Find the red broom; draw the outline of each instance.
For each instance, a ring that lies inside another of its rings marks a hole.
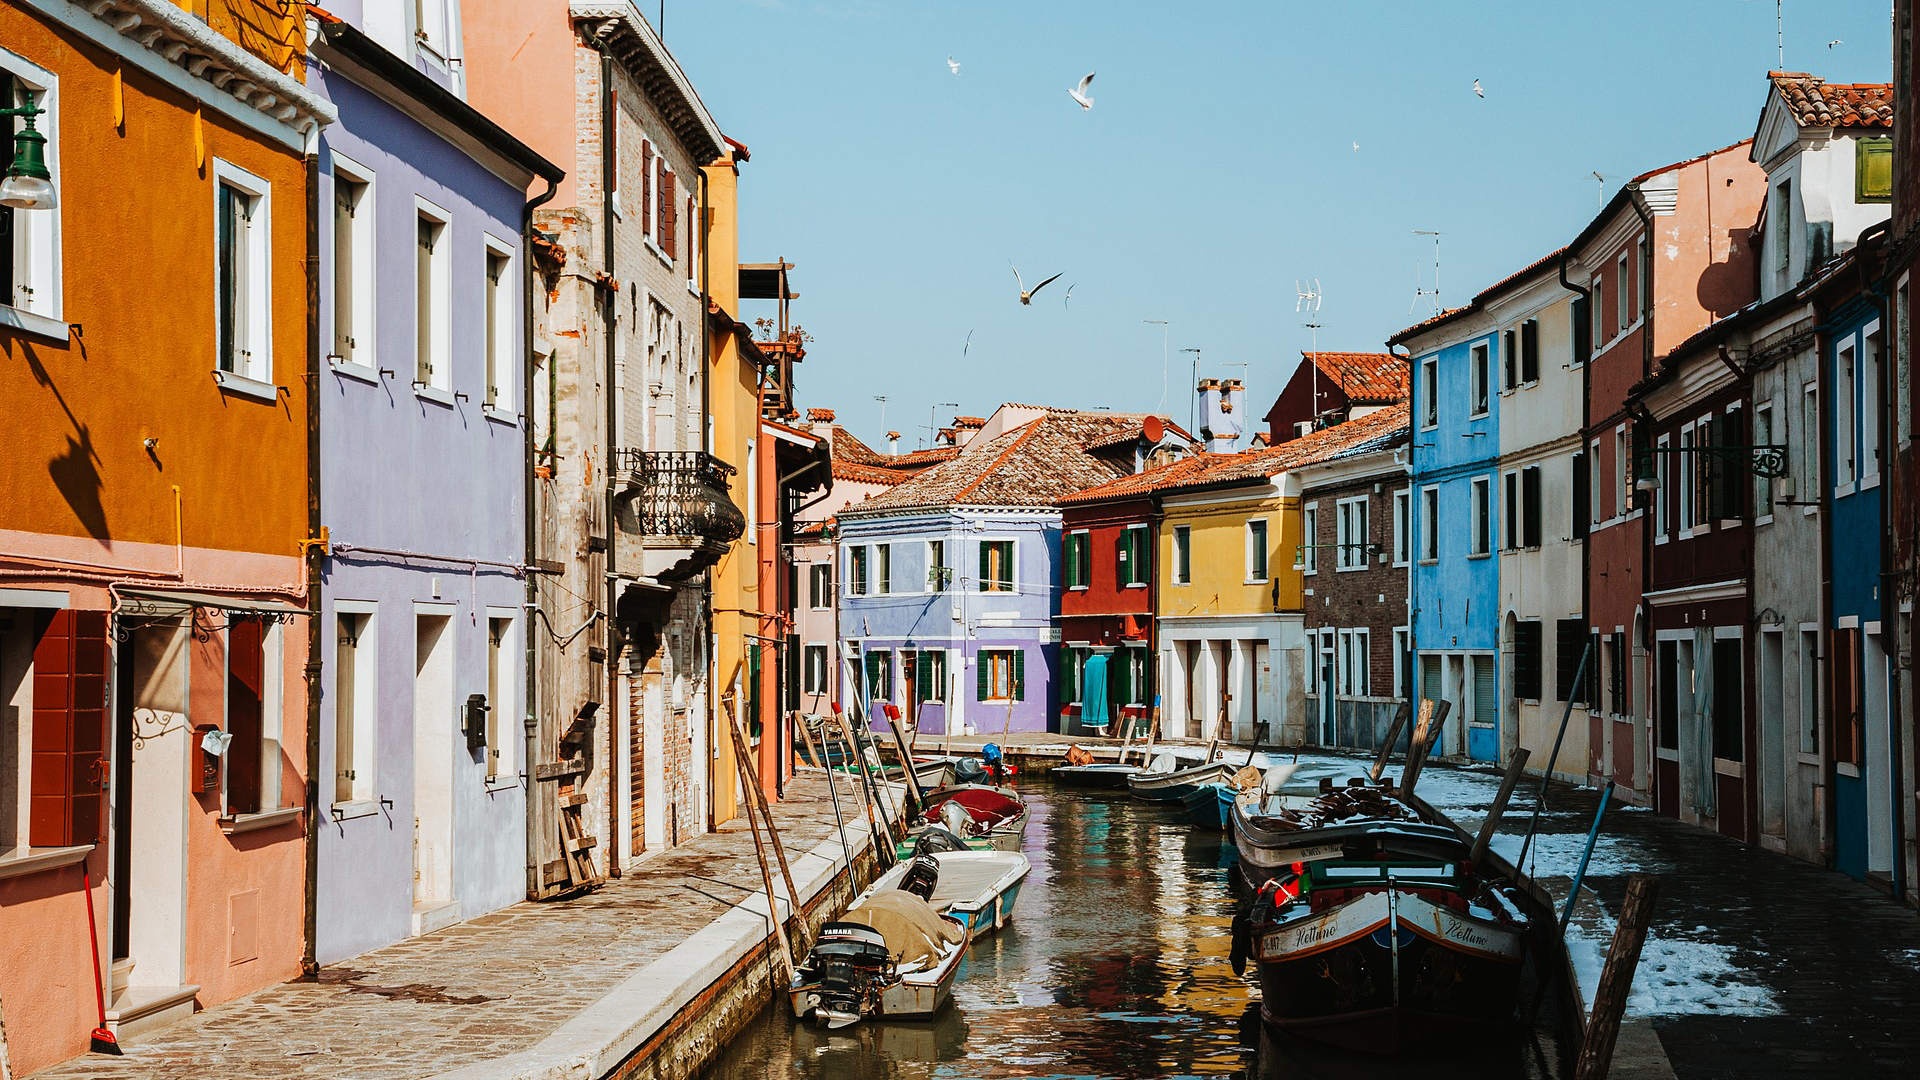
[[[122,1052],[115,1035],[106,1025],[104,991],[100,971],[100,957],[90,880],[90,873],[83,863],[83,889],[85,894],[96,987],[96,999],[99,1023],[91,1033],[91,1052],[120,1056]]]

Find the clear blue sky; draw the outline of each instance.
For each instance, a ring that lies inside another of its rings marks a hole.
[[[1413,230],[1442,230],[1442,300],[1450,305],[1569,240],[1598,208],[1600,171],[1610,194],[1625,177],[1751,136],[1776,58],[1772,0],[1233,2],[978,0],[666,0],[665,37],[724,130],[753,151],[742,180],[742,258],[796,262],[796,319],[817,339],[796,377],[799,405],[835,407],[841,420],[878,446],[882,413],[910,449],[925,440],[930,408],[983,415],[1005,400],[1124,410],[1155,409],[1162,400],[1162,332],[1142,319],[1168,319],[1172,369],[1164,408],[1184,422],[1192,387],[1189,348],[1201,348],[1201,375],[1246,376],[1257,419],[1310,342],[1296,309],[1295,279],[1322,281],[1321,349],[1373,350],[1410,322],[1416,284],[1432,288],[1432,241]],[[1785,0],[1785,66],[1844,82],[1891,79],[1888,0]],[[1029,282],[1063,272],[1028,308],[1018,305],[1010,258]],[[1090,70],[1095,107],[1084,115],[1065,91]],[[636,0],[653,19],[660,0]]]

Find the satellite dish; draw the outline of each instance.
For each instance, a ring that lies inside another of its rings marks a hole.
[[[1142,433],[1144,439],[1150,443],[1158,444],[1166,434],[1163,419],[1156,415],[1148,415],[1143,422]]]

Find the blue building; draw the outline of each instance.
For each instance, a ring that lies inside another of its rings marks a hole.
[[[319,385],[321,518],[329,537],[320,602],[323,640],[318,777],[316,958],[324,964],[517,902],[527,894],[525,748],[529,449],[526,368],[528,265],[522,229],[530,187],[550,191],[562,172],[464,102],[457,68],[444,62],[458,19],[404,28],[346,4],[340,16],[315,12],[310,84],[340,112],[319,142],[319,340],[326,357]]]
[[[1497,762],[1502,744],[1499,648],[1499,575],[1495,538],[1499,533],[1499,324],[1485,308],[1486,292],[1469,304],[1403,331],[1388,342],[1411,352],[1411,429],[1410,468],[1412,557],[1408,597],[1419,697],[1452,703],[1436,752]]]
[[[1143,468],[1156,445],[1145,438],[1148,426],[1163,431],[1162,440],[1178,438],[1140,415],[1005,405],[979,427],[959,426],[964,448],[950,460],[838,513],[839,656],[842,684],[860,687],[842,707],[879,716],[892,710],[924,734],[1061,730],[1054,690],[1060,650],[1061,497]]]

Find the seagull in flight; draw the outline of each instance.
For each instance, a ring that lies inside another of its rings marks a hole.
[[[971,338],[974,334],[974,330],[970,329],[965,342],[963,345],[963,357],[965,357],[970,347]]]
[[[1484,98],[1485,94],[1480,81],[1476,78],[1473,83],[1473,91],[1479,98]]]
[[[1017,269],[1010,260],[1010,264],[1013,268],[1020,291],[1019,301],[1022,305],[1030,306],[1033,296],[1041,289],[1059,277],[1062,273],[1057,273],[1042,281],[1031,289],[1027,289]]]
[[[946,62],[952,74],[957,75],[960,73],[961,63],[957,61],[950,55],[948,55]]]
[[[1075,287],[1075,283],[1070,283],[1068,290],[1063,299],[1063,307],[1070,307],[1070,300],[1073,288]]]
[[[1360,148],[1359,142],[1355,141],[1352,144],[1352,148],[1353,152],[1357,154]]]
[[[1095,77],[1095,73],[1090,72],[1080,80],[1077,86],[1068,91],[1070,96],[1086,111],[1091,109],[1094,103],[1094,98],[1087,93],[1090,84]]]
[[[1844,44],[1844,40],[1836,39],[1827,43],[1827,48],[1832,49],[1836,46]]]

